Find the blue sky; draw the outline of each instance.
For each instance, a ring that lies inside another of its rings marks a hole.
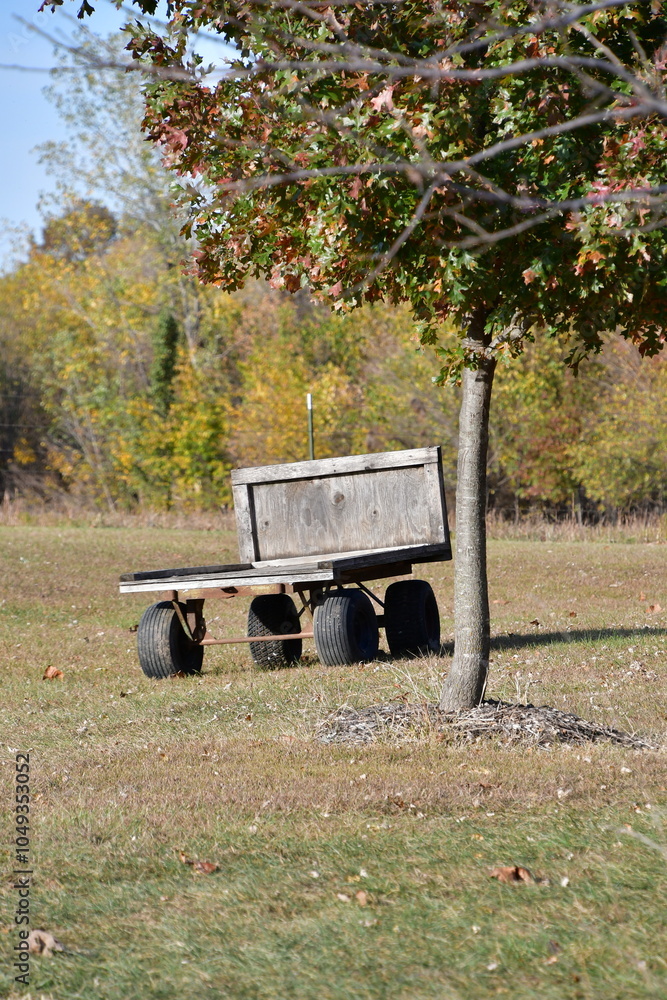
[[[2,111],[4,139],[0,156],[0,263],[5,260],[12,241],[12,227],[28,226],[34,232],[40,232],[41,222],[37,207],[40,194],[53,188],[46,168],[39,164],[33,147],[47,140],[63,140],[67,135],[55,111],[43,95],[43,89],[50,81],[47,73],[0,69],[0,104]],[[38,13],[41,0],[0,0],[0,64],[18,65],[43,69],[54,66],[53,44],[18,21],[17,16],[61,39],[67,38],[78,25],[75,16],[78,5],[70,0],[53,14],[49,11]],[[97,0],[95,16],[86,20],[87,26],[97,34],[107,35],[119,29],[126,17],[106,0]]]

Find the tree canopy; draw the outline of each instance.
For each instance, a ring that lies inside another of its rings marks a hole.
[[[148,20],[135,27],[129,47],[137,59],[166,74],[148,77],[146,126],[174,170],[189,179],[184,198],[198,242],[197,265],[202,279],[234,289],[249,275],[263,275],[287,290],[307,287],[341,309],[377,297],[410,302],[428,337],[445,317],[464,325],[482,305],[499,347],[511,350],[519,334],[538,324],[552,333],[576,332],[572,361],[600,347],[603,331],[620,328],[649,355],[661,349],[665,243],[660,195],[666,187],[665,122],[659,102],[648,100],[662,86],[667,25],[660,4],[606,2],[571,8],[544,2],[354,3],[333,5],[252,2],[187,4],[176,0],[166,35]],[[204,29],[237,46],[238,57],[216,85],[193,78],[200,58],[188,59],[188,38]],[[134,0],[146,15],[155,12],[153,0]],[[448,359],[448,371],[456,374],[458,357]],[[168,78],[177,69],[187,78]]]

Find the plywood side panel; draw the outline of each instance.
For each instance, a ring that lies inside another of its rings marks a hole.
[[[425,473],[430,464],[412,467],[388,468],[322,478],[252,484],[250,489],[254,511],[253,521],[256,534],[256,561],[358,550],[443,543],[447,540],[441,504],[438,477]]]

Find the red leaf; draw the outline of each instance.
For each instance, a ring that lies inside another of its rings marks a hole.
[[[493,869],[490,873],[490,877],[498,880],[499,882],[507,884],[516,883],[534,883],[535,879],[527,868],[516,866],[500,866]]]
[[[380,112],[384,107],[389,111],[394,110],[393,95],[394,86],[388,86],[383,89],[376,97],[371,99],[370,104],[376,112]]]
[[[57,668],[51,665],[48,665],[45,670],[43,675],[42,680],[62,680],[64,676],[63,672]]]

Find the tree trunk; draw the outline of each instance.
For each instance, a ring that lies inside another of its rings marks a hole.
[[[455,645],[453,663],[442,689],[440,708],[446,711],[457,711],[472,708],[482,700],[489,663],[490,629],[486,560],[486,527],[488,426],[491,394],[496,360],[486,355],[489,339],[484,335],[485,311],[479,310],[471,321],[465,346],[476,354],[478,367],[474,370],[467,368],[463,370],[457,473],[456,506],[454,621],[455,625]]]

